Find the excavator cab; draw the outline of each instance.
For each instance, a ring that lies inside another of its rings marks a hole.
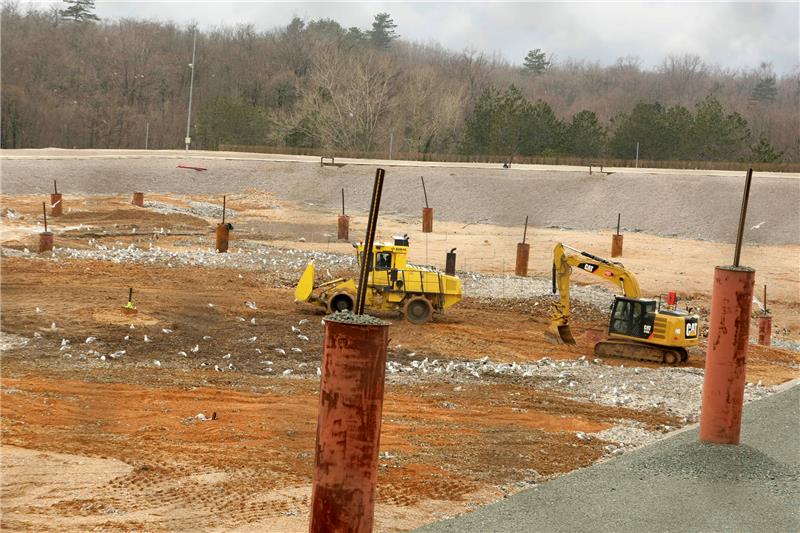
[[[609,334],[613,335],[616,334],[628,337],[647,339],[653,334],[653,329],[657,308],[657,302],[653,300],[637,299],[620,297],[616,297],[613,304],[611,315],[611,320],[609,326]]]

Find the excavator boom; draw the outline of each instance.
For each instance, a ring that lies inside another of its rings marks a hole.
[[[606,280],[618,286],[626,297],[633,298],[640,298],[640,289],[636,278],[623,265],[568,246],[558,242],[554,248],[552,272],[553,292],[559,294],[559,301],[555,303],[550,327],[545,334],[550,341],[556,344],[576,344],[570,329],[570,277],[573,267]]]

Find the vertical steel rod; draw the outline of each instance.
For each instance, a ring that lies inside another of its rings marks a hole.
[[[369,272],[370,260],[375,237],[383,183],[385,174],[385,170],[381,168],[377,168],[375,177],[366,234],[359,278],[359,283],[357,289],[357,295],[354,312],[359,315],[363,314],[365,305],[368,278]]]
[[[345,194],[344,189],[343,187],[341,191],[342,203],[342,215],[345,216]]]
[[[58,194],[57,186],[57,182],[58,181],[54,180],[54,193],[57,194]]]
[[[223,225],[225,223],[226,207],[226,195],[224,195],[223,198],[223,206],[222,221]]]
[[[44,220],[44,229],[46,233],[47,231],[47,221],[46,208],[46,204],[44,201],[42,204],[43,208]]]
[[[738,267],[740,262],[741,249],[748,204],[749,194],[751,183],[753,170],[750,168],[747,173],[745,184],[738,228],[735,249],[733,266]]]
[[[764,311],[765,316],[768,313],[767,308],[767,286],[765,283],[764,288],[764,295],[763,299]]]
[[[132,297],[133,289],[131,288],[129,288],[129,294],[128,303],[131,303],[132,301]]]
[[[528,221],[528,216],[526,216],[524,228],[523,238],[522,243],[524,244],[526,241],[526,237]]]
[[[617,231],[616,234],[619,235],[620,233],[620,229],[621,213],[618,213]]]
[[[427,209],[429,207],[425,184],[424,182],[424,178],[425,177],[421,176],[422,185],[425,201],[425,205]]]

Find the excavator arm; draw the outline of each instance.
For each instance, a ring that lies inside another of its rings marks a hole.
[[[554,247],[552,272],[553,292],[559,294],[559,300],[555,302],[550,326],[546,333],[547,338],[557,344],[576,344],[570,330],[570,277],[573,267],[585,272],[601,278],[618,286],[626,297],[633,298],[640,298],[640,289],[635,276],[620,264],[559,243]]]

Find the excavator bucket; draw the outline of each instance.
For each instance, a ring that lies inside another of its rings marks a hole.
[[[548,341],[553,344],[577,344],[571,332],[569,325],[558,325],[552,324],[545,332],[545,336]]]
[[[295,289],[295,302],[304,302],[308,301],[313,291],[314,286],[314,264],[312,260],[308,265],[301,277]]]

